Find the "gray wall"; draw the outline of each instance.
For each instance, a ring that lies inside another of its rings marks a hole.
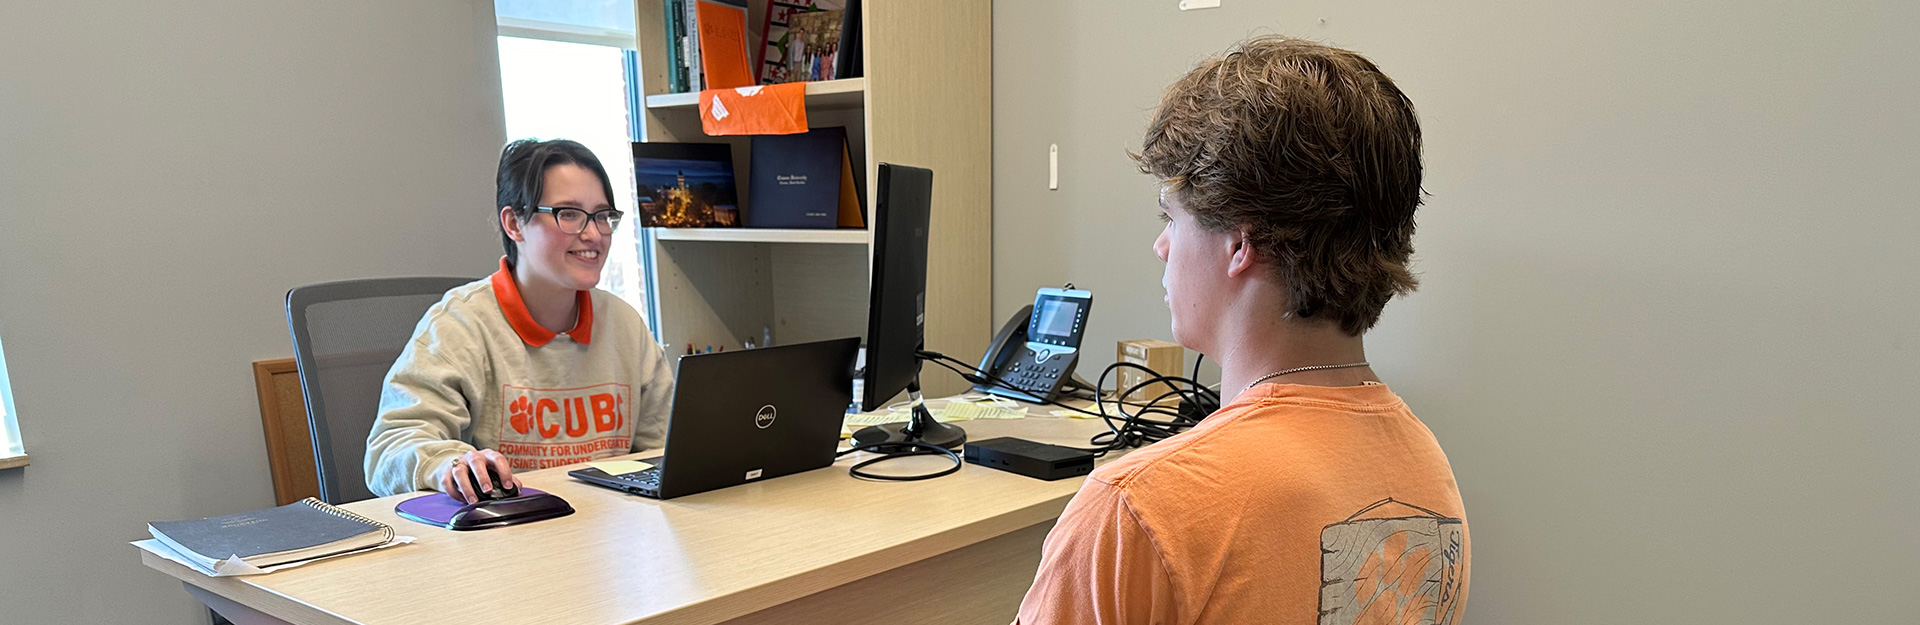
[[[1072,281],[1097,294],[1088,338],[1095,374],[1118,339],[1170,336],[1150,244],[1156,233],[1154,184],[1129,164],[1160,90],[1202,57],[1254,33],[1301,35],[1356,49],[1376,60],[1414,99],[1425,126],[1428,200],[1416,239],[1420,292],[1393,304],[1368,342],[1375,367],[1437,433],[1461,482],[1473,535],[1475,573],[1467,613],[1472,623],[1907,622],[1920,612],[1920,460],[1920,424],[1911,394],[1919,380],[1920,218],[1910,189],[1920,165],[1920,96],[1920,4],[1885,2],[1266,2],[1225,0],[1223,8],[1181,13],[1175,0],[995,3],[995,311],[1000,316],[1031,300],[1034,288]],[[1047,144],[1061,144],[1061,190],[1046,191]]]
[[[11,623],[205,623],[205,615],[173,579],[146,569],[128,541],[145,537],[144,522],[241,511],[273,504],[250,362],[292,355],[282,307],[286,290],[300,284],[356,277],[488,274],[499,249],[491,227],[492,172],[503,137],[492,7],[487,0],[274,2],[197,0],[165,3],[9,2],[0,19],[0,321],[30,467],[0,471],[0,621]]]

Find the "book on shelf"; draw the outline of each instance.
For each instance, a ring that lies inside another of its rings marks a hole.
[[[829,229],[839,227],[864,227],[864,219],[849,152],[845,127],[826,127],[799,134],[781,135],[757,135],[751,138],[751,161],[749,195],[752,202],[747,213],[747,226],[757,228]]]
[[[194,520],[152,522],[148,524],[150,535],[180,556],[209,571],[220,570],[223,562],[237,561],[253,567],[263,568],[373,548],[388,544],[396,538],[392,527],[331,505],[313,498],[278,507]]]
[[[684,0],[666,0],[662,3],[665,9],[664,26],[666,32],[665,43],[667,66],[668,91],[672,93],[683,93],[689,90],[686,43],[685,11]]]
[[[688,81],[688,90],[697,93],[705,88],[705,76],[702,70],[696,0],[681,0],[684,27],[683,36],[685,43],[683,57],[689,68]]]
[[[842,23],[834,73],[835,79],[861,77],[864,71],[861,34],[861,0],[848,0]]]
[[[859,59],[859,0],[773,0],[768,3],[755,62],[756,78],[760,84],[767,84],[858,77],[863,66]]]
[[[865,228],[864,197],[856,183],[859,178],[854,173],[849,144],[842,141],[842,168],[838,221],[837,226],[843,228]]]
[[[704,75],[704,89],[722,89],[755,85],[747,54],[747,39],[746,18],[748,7],[745,0],[692,0],[697,8],[697,20],[695,26],[698,38],[700,66]]]
[[[723,143],[657,143],[633,142],[632,147],[634,174],[641,226],[646,227],[733,227],[741,225],[739,205],[730,145]]]

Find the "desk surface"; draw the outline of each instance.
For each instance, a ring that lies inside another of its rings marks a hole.
[[[415,544],[325,561],[262,576],[211,578],[142,551],[145,565],[293,623],[710,623],[744,615],[1056,518],[1083,480],[1042,481],[972,465],[953,475],[921,482],[874,482],[852,479],[845,468],[868,454],[854,454],[826,469],[665,501],[651,500],[581,483],[565,475],[566,467],[523,473],[524,484],[562,496],[576,508],[575,515],[518,527],[458,533],[398,518],[392,508],[409,494],[352,503],[343,507],[395,526],[400,533],[419,537]],[[1006,435],[1079,447],[1105,426],[1095,420],[1040,418],[962,421],[971,441]],[[871,468],[876,472],[916,473],[948,465],[944,456],[894,460]]]

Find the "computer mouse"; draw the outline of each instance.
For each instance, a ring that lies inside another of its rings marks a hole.
[[[515,525],[570,515],[575,511],[565,500],[548,493],[537,493],[528,495],[498,500],[485,500],[462,507],[452,516],[446,525],[448,529],[458,531],[476,530]]]
[[[519,496],[519,489],[515,486],[510,485],[502,486],[502,480],[493,466],[489,465],[485,469],[494,488],[486,491],[482,491],[479,482],[472,472],[464,472],[465,476],[471,489],[478,494],[479,501],[494,501]]]

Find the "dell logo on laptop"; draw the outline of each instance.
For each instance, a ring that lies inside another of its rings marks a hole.
[[[777,417],[777,410],[774,406],[769,404],[761,408],[756,415],[755,420],[756,426],[761,429],[765,429],[771,426]]]

